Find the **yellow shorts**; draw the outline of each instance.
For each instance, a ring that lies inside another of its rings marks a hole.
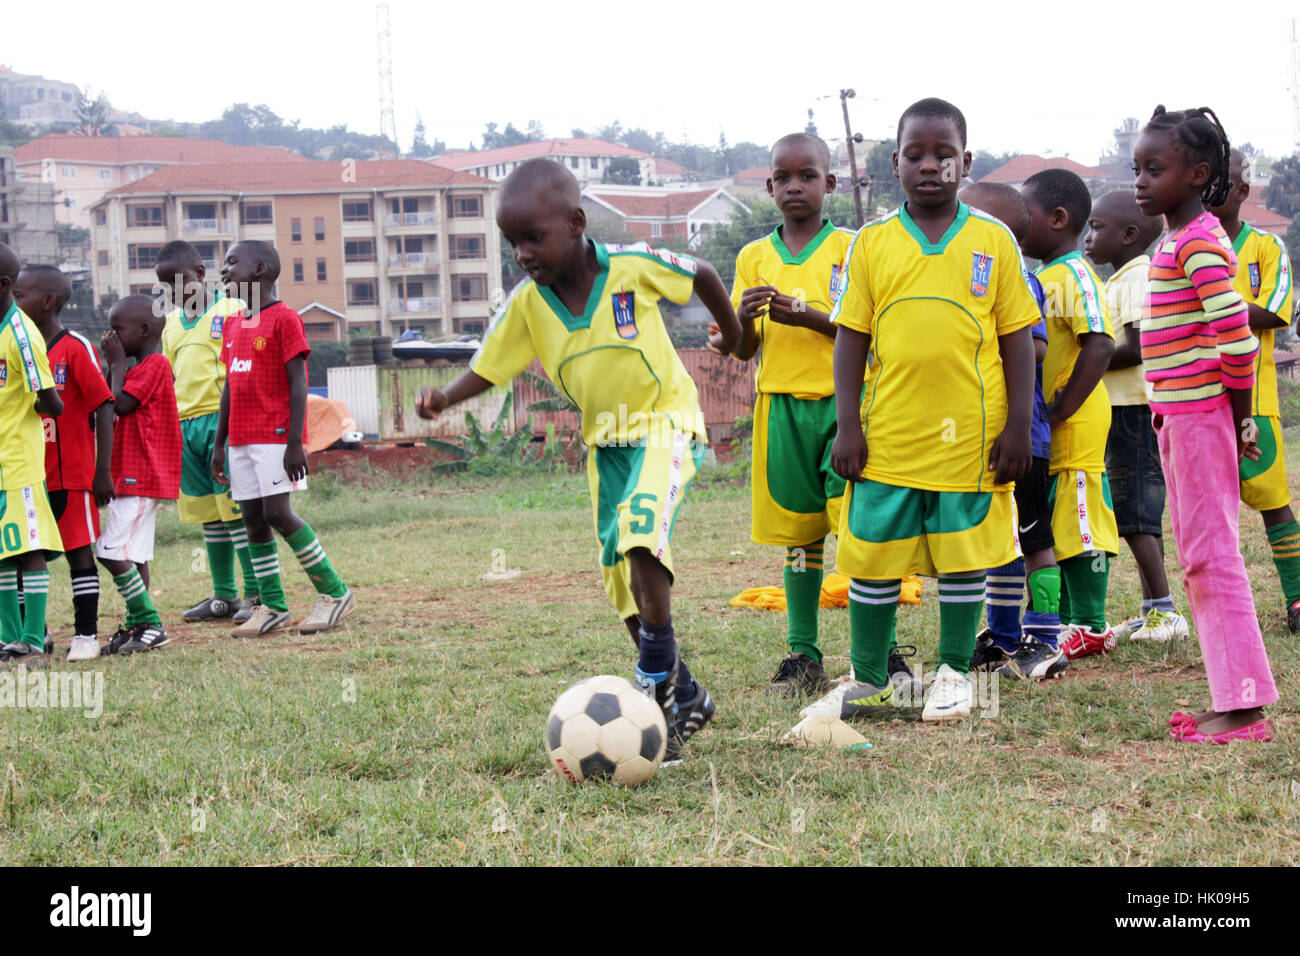
[[[1258,428],[1259,461],[1242,460],[1239,470],[1241,500],[1249,507],[1260,512],[1278,509],[1290,505],[1291,499],[1286,470],[1284,446],[1280,419],[1272,416],[1255,416],[1254,420]]]
[[[752,501],[752,539],[761,544],[794,547],[815,543],[838,528],[845,481],[831,470],[830,455],[836,432],[835,396],[818,399],[800,399],[788,394],[759,393],[754,411],[751,495]]]
[[[991,492],[942,492],[908,488],[864,480],[847,486],[838,532],[837,571],[856,579],[893,580],[916,574],[928,576],[989,569],[1008,563],[1019,556],[1015,503],[1011,490]]]
[[[1057,561],[1069,559],[1086,552],[1101,551],[1114,556],[1118,551],[1118,531],[1107,478],[1105,472],[1093,473],[1069,470],[1055,473],[1049,494],[1052,528],[1055,541],[1054,551]]]
[[[182,473],[178,503],[178,514],[182,523],[189,524],[233,521],[242,518],[242,508],[233,499],[229,485],[220,484],[211,476],[210,465],[217,424],[217,412],[181,421],[182,445]]]
[[[58,526],[45,489],[43,485],[0,490],[0,562],[30,552],[43,551],[48,558],[64,551]]]
[[[598,541],[603,582],[610,601],[624,620],[639,613],[630,585],[630,569],[625,555],[634,548],[646,548],[673,575],[671,535],[686,491],[705,452],[705,445],[683,431],[651,428],[651,435],[671,435],[670,441],[652,438],[643,444],[630,446],[594,446],[589,449],[587,469]]]

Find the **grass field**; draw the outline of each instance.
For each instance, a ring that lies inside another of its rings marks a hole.
[[[397,486],[381,476],[350,486],[322,474],[296,502],[359,597],[360,609],[342,631],[309,639],[291,635],[237,642],[220,625],[179,625],[180,611],[207,593],[200,536],[168,514],[161,524],[152,586],[174,641],[159,652],[80,665],[102,673],[103,713],[33,708],[0,710],[0,864],[1038,864],[1300,864],[1300,641],[1286,633],[1281,595],[1257,515],[1242,514],[1243,544],[1283,701],[1271,713],[1280,738],[1272,744],[1217,748],[1174,744],[1163,726],[1172,710],[1201,707],[1208,693],[1195,641],[1162,648],[1124,644],[1110,657],[1084,661],[1044,687],[1001,683],[998,715],[953,726],[923,725],[916,710],[860,726],[876,747],[868,752],[800,751],[778,741],[797,718],[797,704],[770,700],[762,691],[784,650],[784,616],[726,606],[744,586],[780,582],[780,554],[748,541],[748,488],[704,477],[691,492],[673,542],[680,562],[674,619],[693,667],[719,701],[718,719],[687,748],[687,760],[635,790],[565,784],[549,770],[540,742],[545,715],[561,689],[592,673],[630,674],[632,647],[600,588],[583,476],[493,480],[447,479]],[[929,581],[923,607],[900,609],[899,640],[919,645],[921,661],[936,658],[937,601]],[[66,567],[54,564],[50,620],[61,649],[50,669],[61,671],[72,619]],[[823,642],[832,674],[847,672],[847,610],[822,611]],[[1126,548],[1112,571],[1111,618],[1118,621],[1135,606],[1139,587]],[[306,614],[314,596],[283,545],[280,556],[293,611]],[[101,634],[115,628],[122,602],[108,587],[101,601]],[[492,582],[482,576],[506,568],[522,569],[514,579]]]

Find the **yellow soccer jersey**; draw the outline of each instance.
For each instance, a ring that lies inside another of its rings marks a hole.
[[[797,256],[790,253],[783,240],[779,227],[768,236],[747,245],[738,254],[732,296],[733,307],[739,308],[742,292],[754,286],[771,285],[784,294],[802,298],[810,308],[830,314],[833,306],[833,291],[837,284],[838,273],[854,234],[827,221],[821,230]],[[834,340],[817,332],[771,321],[766,313],[754,323],[761,344],[757,359],[756,388],[759,393],[787,393],[802,399],[819,399],[834,393],[832,370]]]
[[[44,339],[34,323],[15,305],[11,305],[0,327],[0,491],[42,485],[45,480],[45,452],[42,420],[35,408],[35,393],[55,385],[48,362]]]
[[[219,411],[221,394],[226,380],[226,368],[220,357],[223,344],[223,328],[228,317],[241,311],[245,305],[239,300],[217,293],[217,297],[199,317],[190,320],[180,308],[174,309],[167,316],[161,342],[163,353],[173,367],[179,418],[186,420]]]
[[[1080,336],[1090,333],[1103,333],[1114,339],[1114,332],[1102,284],[1080,252],[1074,251],[1040,267],[1036,273],[1044,290],[1048,342],[1042,372],[1044,398],[1049,404],[1070,379],[1080,352]],[[1111,403],[1104,384],[1100,382],[1071,418],[1052,432],[1050,468],[1052,472],[1071,470],[1098,473],[1105,471],[1105,453],[1111,418]]]
[[[1289,258],[1284,243],[1276,236],[1244,224],[1232,246],[1238,265],[1233,286],[1247,304],[1253,304],[1272,312],[1289,325],[1292,311],[1292,287]],[[1251,330],[1260,343],[1255,366],[1254,415],[1276,417],[1280,415],[1274,348],[1275,330]]]
[[[998,337],[1036,324],[1040,317],[1037,303],[1025,279],[1019,249],[1008,228],[998,220],[961,203],[955,221],[937,243],[931,243],[903,207],[863,227],[853,240],[832,321],[870,336],[874,359],[867,375],[863,412],[868,452],[864,478],[892,485],[938,491],[989,491],[996,487],[987,466],[990,447],[1005,425],[1007,401]]]
[[[660,297],[684,305],[693,293],[696,261],[687,256],[649,248],[646,244],[610,245],[593,244],[599,268],[584,313],[574,316],[551,290],[527,279],[517,286],[494,321],[480,351],[471,363],[472,371],[496,385],[505,384],[537,358],[550,378],[581,410],[584,442],[589,446],[635,441],[648,436],[653,415],[667,415],[674,427],[707,440],[695,386],[672,345],[658,307]]]

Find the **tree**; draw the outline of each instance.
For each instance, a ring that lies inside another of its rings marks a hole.
[[[118,135],[118,131],[109,119],[110,103],[102,92],[92,99],[89,88],[77,90],[75,105],[78,121],[78,125],[73,129],[76,135],[91,137],[105,137]]]
[[[1295,263],[1300,262],[1300,216],[1292,220],[1285,235],[1284,240],[1291,263]]]
[[[1300,153],[1276,160],[1272,165],[1272,174],[1270,184],[1264,191],[1263,199],[1267,208],[1281,215],[1293,218],[1300,214]]]
[[[902,204],[905,198],[898,180],[894,175],[892,157],[896,144],[891,140],[886,140],[877,144],[868,154],[864,162],[865,174],[873,179],[871,203],[873,208],[864,210],[868,218],[874,217],[876,210],[882,208],[891,209]]]
[[[602,179],[604,183],[637,186],[641,185],[640,162],[634,157],[621,157],[610,160]]]
[[[534,120],[528,123],[526,132],[518,130],[512,123],[508,122],[504,130],[499,130],[497,122],[486,122],[483,137],[483,149],[491,149],[521,144],[527,142],[538,141],[544,138],[544,132],[540,123]]]
[[[411,151],[412,156],[418,158],[425,158],[434,155],[434,151],[427,142],[425,126],[421,117],[417,112],[417,120],[414,129]]]

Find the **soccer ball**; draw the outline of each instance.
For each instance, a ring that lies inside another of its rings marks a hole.
[[[632,786],[648,780],[655,772],[664,756],[667,739],[667,726],[660,707],[626,678],[605,675],[588,678],[570,687],[558,698],[547,719],[544,744],[556,772],[573,783],[596,779],[608,779],[617,785]]]

